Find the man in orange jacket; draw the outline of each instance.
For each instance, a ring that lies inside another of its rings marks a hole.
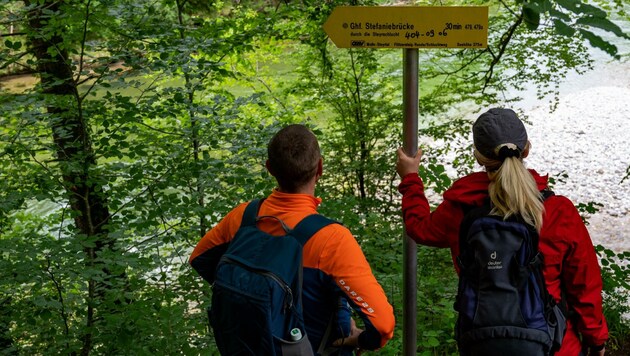
[[[339,300],[345,298],[363,321],[363,330],[353,325],[348,334],[336,335],[332,340],[326,340],[326,346],[349,347],[358,349],[373,350],[383,347],[388,340],[392,338],[395,324],[393,310],[382,288],[376,279],[359,245],[349,230],[340,224],[331,224],[324,227],[312,236],[303,247],[303,303],[305,326],[312,348],[315,353],[326,332],[328,322],[338,311]],[[323,162],[317,140],[313,133],[303,125],[289,125],[278,132],[269,143],[266,167],[279,185],[262,203],[258,215],[277,217],[291,229],[306,216],[317,213],[317,207],[322,200],[314,196],[316,185],[323,172]],[[213,283],[215,269],[218,261],[239,228],[247,202],[239,205],[231,211],[199,241],[190,258],[190,264],[208,282]],[[264,219],[257,223],[260,229],[273,235],[284,235],[284,231],[277,219]]]

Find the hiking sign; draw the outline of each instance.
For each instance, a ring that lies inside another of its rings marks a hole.
[[[488,33],[488,6],[467,7],[461,6],[350,6],[340,6],[335,8],[322,27],[336,46],[340,48],[486,48]]]
[[[403,149],[407,155],[414,156],[418,146],[418,111],[419,107],[418,92],[418,53],[420,48],[466,48],[477,49],[488,48],[488,6],[465,7],[429,6],[339,6],[334,9],[323,26],[325,32],[338,48],[403,48]],[[403,315],[403,355],[408,356],[416,355],[417,343],[417,247],[415,242],[403,231]]]

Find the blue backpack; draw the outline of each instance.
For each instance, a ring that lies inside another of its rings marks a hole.
[[[465,216],[460,227],[460,254],[457,258],[460,269],[460,274],[455,309],[458,313],[455,335],[461,355],[499,355],[522,356],[551,355],[561,346],[566,327],[564,312],[547,291],[542,271],[543,257],[538,248],[539,236],[534,227],[527,224],[519,217],[512,217],[506,220],[501,217],[490,214],[490,201],[481,206],[465,209]]]
[[[216,271],[216,278],[213,285],[212,304],[209,310],[211,324],[219,351],[223,355],[313,355],[313,350],[306,334],[302,309],[302,248],[313,234],[334,221],[317,214],[307,216],[291,230],[279,219],[272,216],[256,216],[262,200],[254,200],[246,207],[240,227],[227,250],[220,259]],[[265,218],[278,219],[287,233],[283,236],[273,236],[257,228],[256,222]]]

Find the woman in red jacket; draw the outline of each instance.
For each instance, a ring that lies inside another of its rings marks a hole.
[[[486,199],[490,198],[494,214],[507,218],[513,215],[520,216],[538,231],[540,237],[539,248],[544,258],[543,274],[549,293],[560,303],[562,290],[572,316],[568,322],[567,329],[561,348],[555,355],[575,356],[585,351],[592,355],[604,355],[608,332],[607,326],[602,310],[602,281],[597,257],[588,232],[571,200],[555,194],[542,201],[540,192],[547,188],[548,177],[539,175],[536,171],[526,169],[522,161],[529,153],[530,145],[524,125],[511,109],[491,109],[479,117],[473,126],[474,155],[478,163],[485,167],[485,172],[476,172],[459,179],[443,194],[443,201],[432,213],[424,191],[424,185],[417,172],[422,155],[421,149],[414,157],[407,156],[402,149],[398,149],[397,171],[401,178],[399,190],[403,195],[402,210],[407,233],[415,242],[428,246],[449,248],[457,271],[456,258],[459,254],[459,227],[464,216],[463,205],[481,206]]]

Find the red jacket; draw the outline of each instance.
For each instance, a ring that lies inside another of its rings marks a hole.
[[[608,329],[602,310],[602,281],[596,253],[587,230],[577,210],[571,201],[564,196],[553,195],[544,201],[545,212],[540,237],[539,248],[544,257],[545,264],[543,271],[549,293],[559,302],[561,295],[561,284],[565,289],[568,306],[575,312],[575,316],[569,323],[567,332],[560,351],[556,355],[578,355],[581,347],[578,337],[578,331],[587,345],[600,345],[605,343],[608,338]],[[406,231],[411,238],[418,243],[435,247],[449,248],[456,267],[455,259],[459,252],[459,226],[464,214],[461,204],[474,205],[481,205],[488,196],[489,179],[486,172],[477,172],[464,177],[455,182],[443,195],[443,201],[432,213],[425,195],[422,181],[416,173],[407,174],[400,183],[399,190],[403,195],[402,208]],[[547,176],[541,176],[533,170],[531,172],[540,190],[547,188]]]

